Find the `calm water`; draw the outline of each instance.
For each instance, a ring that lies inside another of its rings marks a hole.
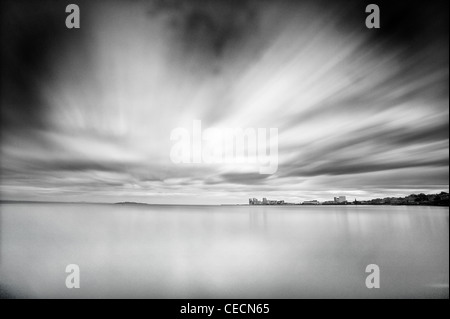
[[[101,298],[105,297],[240,298],[350,298],[408,297],[449,298],[449,208],[427,207],[384,207],[364,206],[356,207],[334,206],[303,207],[193,206],[156,206],[57,204],[1,204],[1,227],[0,284],[4,292],[21,297]],[[78,264],[81,271],[81,289],[67,289],[65,267],[69,264]],[[365,284],[367,264],[376,264],[381,268],[380,289],[367,289]]]

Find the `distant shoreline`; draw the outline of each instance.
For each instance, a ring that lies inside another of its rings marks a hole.
[[[98,202],[68,202],[46,201],[27,201],[5,200],[0,200],[0,204],[64,204],[71,205],[75,204],[80,205],[113,205],[146,206],[184,206],[182,207],[191,206],[228,206],[261,207],[259,206],[268,207],[276,207],[309,206],[321,206],[319,207],[328,206],[400,206],[443,207],[449,207],[449,204],[444,205],[438,204],[426,204],[422,203],[416,204],[355,204],[351,203],[345,204],[320,204],[316,205],[308,204],[294,204],[272,205],[260,205],[238,204],[155,204],[135,202],[118,202],[114,203]]]
[[[133,206],[131,205],[140,206],[220,206],[223,204],[153,204],[149,203],[131,202],[117,202],[113,203],[103,202],[84,202],[86,201],[78,202],[66,202],[60,201],[62,202],[54,201],[28,201],[6,200],[0,200],[0,204],[60,204],[95,205],[128,205]],[[235,204],[230,204],[233,205]]]
[[[62,202],[54,201],[28,201],[6,200],[0,200],[0,204],[57,204],[75,204],[98,205],[126,205],[149,206],[220,206],[220,204],[153,204],[149,203],[131,202],[117,202],[113,203],[103,202],[84,202],[86,201],[78,202],[66,202],[60,201]]]

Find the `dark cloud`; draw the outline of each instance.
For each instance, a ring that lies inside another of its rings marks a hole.
[[[256,1],[252,0],[243,0],[239,1],[233,0],[226,1],[212,0],[172,1],[161,1],[154,1],[149,11],[151,15],[162,14],[168,17],[171,26],[179,37],[178,39],[184,48],[183,51],[191,51],[202,56],[206,56],[210,55],[215,58],[221,57],[230,45],[235,44],[244,38],[250,31],[256,27]]]
[[[358,160],[351,160],[351,159],[343,161],[333,160],[325,160],[322,164],[303,167],[301,164],[296,166],[288,172],[286,176],[296,176],[307,177],[323,175],[344,175],[365,173],[386,171],[387,170],[394,170],[408,168],[415,168],[419,170],[424,167],[434,166],[439,167],[448,167],[448,159],[415,160],[407,159],[406,158],[402,161],[384,162],[372,162],[368,161],[366,162]]]
[[[227,174],[222,174],[221,173],[219,181],[214,182],[217,183],[224,183],[239,184],[250,185],[263,184],[265,180],[270,176],[268,175],[264,175],[257,173],[225,173]],[[208,184],[208,180],[204,183]]]
[[[35,127],[45,127],[47,106],[42,98],[42,86],[52,75],[50,71],[55,59],[67,42],[78,40],[83,31],[79,30],[75,32],[66,28],[65,23],[66,16],[65,7],[71,2],[50,0],[38,1],[11,1],[7,0],[1,2],[1,44],[2,50],[0,63],[2,71],[1,82],[2,99],[1,108],[2,130],[9,129],[25,130]]]
[[[442,123],[436,123],[436,126],[419,126],[389,127],[388,125],[378,124],[360,128],[342,136],[337,140],[330,144],[326,144],[320,147],[320,141],[315,148],[312,143],[308,146],[313,148],[312,152],[307,156],[309,160],[314,161],[332,154],[336,152],[338,153],[351,152],[351,150],[357,151],[362,146],[369,146],[375,152],[394,150],[397,148],[406,147],[410,145],[419,145],[423,143],[429,143],[445,141],[449,139],[449,123],[444,119]],[[301,151],[301,146],[297,148]]]
[[[113,172],[123,172],[127,170],[127,167],[131,167],[129,163],[112,162],[101,161],[103,162],[98,162],[86,160],[64,160],[54,161],[51,160],[39,163],[35,161],[31,164],[36,165],[36,169],[54,171],[76,172],[79,171],[90,171]]]
[[[426,45],[432,41],[438,39],[448,41],[448,35],[446,31],[448,28],[448,1],[439,0],[433,1],[393,1],[383,0],[375,2],[381,9],[381,28],[374,31],[372,41],[387,41],[386,45],[395,46],[401,46],[413,53],[422,50],[424,45]]]

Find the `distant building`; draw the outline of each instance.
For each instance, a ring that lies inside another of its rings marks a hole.
[[[337,203],[343,203],[347,202],[346,197],[347,196],[341,196],[337,197],[334,197],[334,202]]]
[[[303,201],[303,203],[301,204],[306,205],[317,205],[321,204],[318,202],[320,201],[314,200],[310,201]]]
[[[262,202],[255,198],[249,198],[249,205],[286,205],[285,201],[283,200],[268,200],[267,198],[263,198]]]

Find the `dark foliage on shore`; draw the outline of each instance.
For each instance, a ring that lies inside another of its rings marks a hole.
[[[438,194],[426,194],[422,193],[418,194],[412,194],[408,196],[404,197],[396,197],[378,198],[365,201],[357,201],[356,199],[352,202],[343,203],[346,204],[369,205],[412,205],[435,206],[449,206],[449,193],[445,192],[442,192]]]

